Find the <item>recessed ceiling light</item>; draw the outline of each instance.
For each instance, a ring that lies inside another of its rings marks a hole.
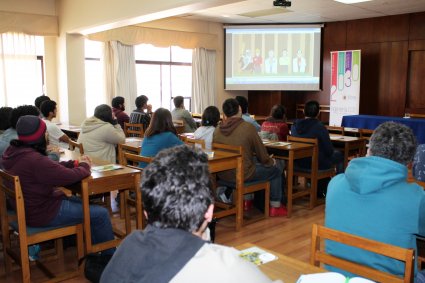
[[[371,1],[373,0],[333,0],[339,2],[346,4],[351,4],[363,2]]]

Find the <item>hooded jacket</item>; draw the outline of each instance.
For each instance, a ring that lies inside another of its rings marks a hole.
[[[330,139],[329,134],[322,122],[317,119],[313,118],[305,118],[307,119],[296,120],[293,125],[291,129],[291,135],[295,137],[310,138],[318,138],[319,164],[319,169],[324,170],[328,169],[332,167],[332,157],[334,150],[333,146]],[[296,160],[295,162],[297,166],[304,168],[311,169],[311,158],[303,158],[305,159]]]
[[[407,167],[397,162],[377,156],[366,157],[353,159],[349,164],[344,174],[340,174],[333,178],[328,187],[326,202],[325,225],[330,228],[378,241],[406,248],[416,249],[416,234],[425,235],[425,194],[422,188],[415,183],[407,183]],[[376,269],[389,272],[396,275],[402,275],[404,271],[404,264],[392,259],[372,253],[328,241],[325,246],[328,253],[339,256],[352,261],[362,263]],[[329,270],[337,271],[349,276],[353,275],[329,266]]]
[[[62,202],[62,200],[65,196],[61,190],[56,189],[56,187],[69,185],[78,182],[91,174],[89,165],[81,162],[79,166],[74,168],[74,162],[72,161],[58,163],[52,160],[29,147],[20,147],[10,146],[3,154],[1,162],[7,172],[13,175],[19,176],[20,182],[24,197],[26,217],[27,224],[34,227],[45,226],[49,224],[57,214]]]
[[[209,150],[211,150],[212,146],[213,132],[214,134],[215,128],[214,126],[200,126],[194,133],[194,134],[195,139],[200,139],[205,141],[205,148]]]
[[[86,154],[92,157],[107,161],[112,163],[116,163],[116,155],[115,146],[120,143],[125,143],[125,135],[119,124],[113,125],[109,122],[105,122],[93,116],[94,117],[87,118],[83,123],[81,128],[81,132],[78,138],[78,142],[83,144],[85,154]]]
[[[269,156],[265,147],[254,126],[241,118],[233,116],[229,118],[223,123],[215,129],[213,136],[213,142],[231,145],[242,146],[243,152],[244,180],[248,180],[255,175],[255,170],[254,153],[257,161],[266,166],[273,166],[273,159]],[[219,177],[227,181],[235,181],[235,170],[230,170],[218,173]]]

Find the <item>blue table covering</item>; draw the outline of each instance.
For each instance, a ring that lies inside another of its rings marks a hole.
[[[388,121],[392,121],[400,123],[409,126],[413,131],[417,138],[418,144],[425,144],[425,119],[404,118],[398,117],[381,116],[369,115],[348,115],[343,117],[341,126],[345,127],[358,128],[369,129],[374,130],[378,126],[383,123]]]

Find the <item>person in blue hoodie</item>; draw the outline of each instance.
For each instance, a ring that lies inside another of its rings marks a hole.
[[[329,169],[334,165],[336,165],[337,174],[344,172],[344,158],[342,152],[334,149],[330,139],[329,132],[320,120],[317,119],[320,112],[320,104],[316,101],[312,100],[307,102],[305,105],[304,110],[305,119],[296,120],[291,128],[291,135],[295,137],[310,138],[315,138],[318,140],[319,160],[319,170],[325,170]],[[303,158],[295,161],[296,166],[307,169],[311,169],[311,158]]]
[[[404,125],[393,122],[387,122],[380,125],[374,132],[370,141],[367,156],[354,159],[350,162],[344,174],[340,174],[333,178],[329,184],[326,200],[325,225],[330,228],[404,248],[412,248],[416,250],[416,235],[425,235],[425,194],[423,188],[416,184],[407,182],[408,170],[407,166],[412,160],[415,153],[416,145],[415,137],[411,129]],[[348,260],[366,265],[379,270],[402,276],[404,272],[404,264],[396,260],[333,242],[329,241],[326,244],[326,251],[331,254]],[[416,270],[417,265],[415,262],[415,282],[425,282],[425,276]],[[328,266],[328,270],[340,272],[350,277],[354,275],[332,267]]]

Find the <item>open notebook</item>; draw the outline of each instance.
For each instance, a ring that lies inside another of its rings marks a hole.
[[[242,250],[239,255],[240,257],[257,265],[265,264],[266,263],[277,259],[279,258],[275,255],[261,249],[255,246],[250,248]]]
[[[339,273],[335,272],[328,272],[324,273],[319,273],[302,275],[298,280],[297,283],[375,283],[375,282],[364,278],[358,277],[349,278]]]

